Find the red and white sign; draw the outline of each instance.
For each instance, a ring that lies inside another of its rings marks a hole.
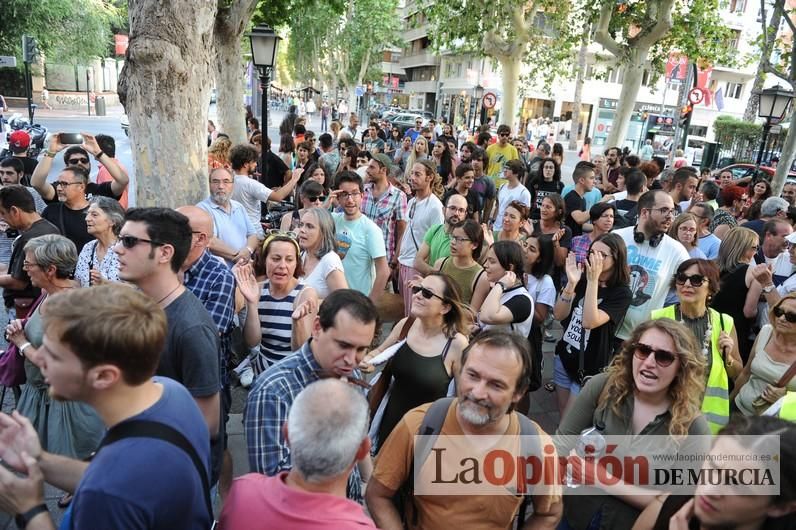
[[[115,55],[125,55],[128,47],[129,39],[128,35],[123,35],[118,34],[114,35],[115,47]]]
[[[685,81],[687,75],[688,57],[678,53],[673,52],[669,54],[666,66],[666,72],[665,76],[667,81]]]
[[[689,102],[693,105],[697,105],[703,102],[705,98],[705,90],[701,88],[697,87],[698,88],[694,88],[689,92],[688,97]]]
[[[491,92],[489,92],[483,95],[483,106],[488,109],[494,108],[497,102],[497,95]]]

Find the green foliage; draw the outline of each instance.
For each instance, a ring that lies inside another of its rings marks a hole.
[[[94,57],[105,57],[110,53],[112,42],[112,27],[126,28],[126,6],[118,7],[115,3],[102,0],[4,0],[2,11],[3,29],[0,33],[0,53],[7,55],[15,55],[21,62],[21,38],[24,33],[36,37],[40,49],[50,61],[72,64],[76,64]]]
[[[716,141],[724,145],[729,145],[737,141],[747,142],[759,140],[762,130],[762,125],[741,120],[731,116],[724,115],[716,117],[713,126]]]

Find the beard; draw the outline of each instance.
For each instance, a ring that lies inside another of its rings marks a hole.
[[[477,400],[467,394],[458,398],[459,412],[464,419],[470,423],[479,427],[495,421],[500,414],[494,404],[487,400]]]

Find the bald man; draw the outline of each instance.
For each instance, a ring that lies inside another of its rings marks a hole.
[[[183,206],[176,210],[188,218],[192,233],[192,240],[189,253],[181,269],[184,284],[202,303],[212,318],[218,329],[220,340],[219,362],[221,369],[221,408],[222,414],[221,423],[222,443],[218,447],[212,446],[211,451],[220,451],[226,448],[227,438],[225,428],[231,403],[228,373],[228,364],[231,358],[231,336],[233,327],[235,283],[234,275],[227,267],[224,261],[210,253],[209,246],[214,229],[212,216],[206,211],[196,206]],[[225,457],[220,480],[220,487],[223,496],[228,489],[232,477],[231,460]]]

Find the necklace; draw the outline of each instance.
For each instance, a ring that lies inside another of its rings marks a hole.
[[[683,315],[678,304],[676,313],[679,318],[679,322],[685,325],[693,332],[696,337],[699,337],[700,331],[704,328],[704,332],[702,344],[702,353],[706,358],[710,358],[709,355],[712,338],[712,326],[708,308],[702,316],[694,318],[690,318]]]
[[[168,298],[182,286],[182,284],[178,282],[178,285],[166,295],[162,298],[156,302],[158,306],[159,305]]]

